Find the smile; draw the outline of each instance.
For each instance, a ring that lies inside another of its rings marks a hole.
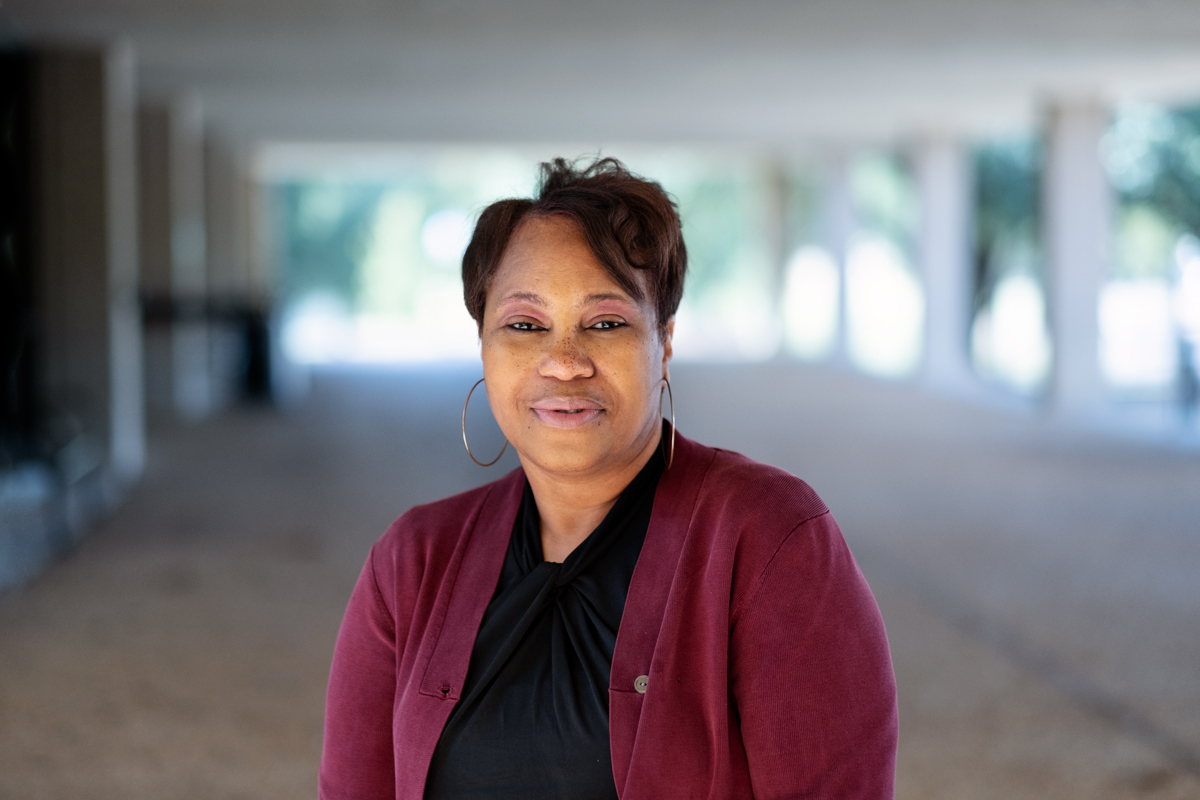
[[[552,427],[568,429],[584,426],[598,418],[605,410],[599,403],[585,398],[557,397],[543,399],[533,405],[532,410],[541,422]]]

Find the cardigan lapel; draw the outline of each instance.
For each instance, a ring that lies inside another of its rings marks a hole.
[[[692,523],[693,513],[702,484],[716,451],[676,434],[674,463],[663,475],[658,486],[651,517],[642,549],[631,580],[616,643],[610,676],[610,692],[641,693],[646,687],[635,687],[635,679],[648,675],[653,683],[651,664],[682,548]],[[610,702],[610,741],[613,757],[614,776],[619,794],[623,790],[638,719],[622,713],[617,720]]]
[[[717,451],[677,435],[675,461],[672,467],[664,472],[657,490],[651,517],[642,549],[632,577],[615,647],[610,684],[617,691],[633,691],[636,677],[648,674],[651,658],[658,638],[667,600],[684,540],[690,527],[694,507],[707,469]]]
[[[449,596],[438,604],[444,611],[431,656],[420,683],[420,694],[456,702],[461,696],[475,639],[484,613],[497,585],[525,484],[524,471],[518,468],[497,482],[460,540],[462,555],[453,574],[448,574],[443,585]]]
[[[461,696],[476,633],[499,576],[524,485],[524,472],[518,469],[494,483],[478,507],[463,521],[457,544],[442,579],[410,684],[416,691],[400,691],[393,732],[397,758],[395,776],[398,799],[419,800],[423,796],[430,760],[452,708]]]

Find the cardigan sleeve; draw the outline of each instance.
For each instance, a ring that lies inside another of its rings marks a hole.
[[[394,759],[392,737],[393,708],[396,683],[396,625],[381,593],[375,566],[378,544],[368,557],[351,597],[337,639],[327,693],[323,749],[319,778],[319,796],[321,800],[395,800]]]
[[[731,686],[756,800],[799,798],[850,800],[890,800],[893,796],[898,722],[894,676],[882,620],[873,597],[831,515],[827,511],[799,525],[782,542],[745,601],[731,611]]]

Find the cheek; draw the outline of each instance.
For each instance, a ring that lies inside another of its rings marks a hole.
[[[536,363],[539,356],[539,343],[536,337],[499,333],[482,340],[481,355],[486,369],[491,362],[496,368],[511,369],[515,367],[527,367]]]
[[[494,414],[498,420],[513,416],[523,391],[531,358],[519,349],[485,343],[481,351],[484,377],[488,388],[488,398]]]
[[[661,355],[639,343],[636,347],[630,347],[619,353],[614,352],[614,366],[620,365],[618,378],[625,401],[631,410],[638,409],[644,411],[646,406],[652,405],[657,396],[656,389],[661,379]]]

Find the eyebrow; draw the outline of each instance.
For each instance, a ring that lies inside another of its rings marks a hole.
[[[502,304],[514,300],[525,300],[538,305],[545,305],[545,301],[541,296],[531,292],[515,292],[503,298]]]
[[[591,304],[604,301],[616,301],[624,303],[629,303],[633,302],[630,298],[623,294],[611,293],[595,293],[587,296],[584,300],[584,304]],[[546,301],[538,294],[531,292],[515,292],[503,298],[501,302],[504,303],[515,300],[524,300],[542,306],[546,306]]]
[[[622,294],[610,293],[591,294],[585,298],[585,303],[589,304],[598,302],[611,300],[626,303],[632,302],[630,298]]]

